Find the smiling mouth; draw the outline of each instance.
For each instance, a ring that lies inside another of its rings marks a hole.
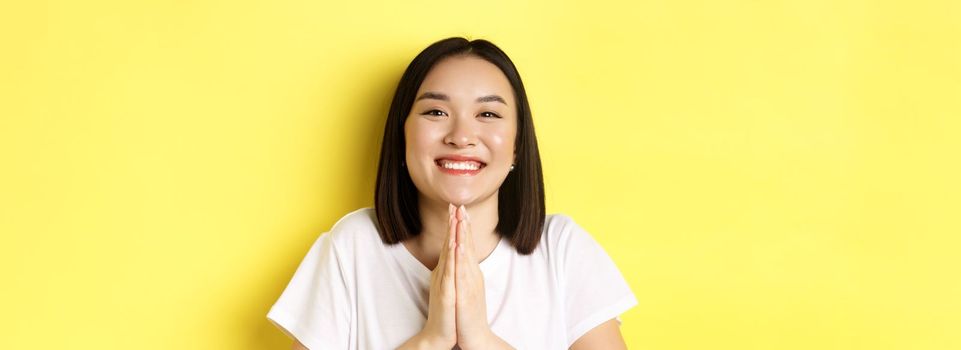
[[[434,162],[442,172],[452,175],[463,175],[470,176],[478,174],[482,169],[486,167],[485,163],[474,161],[455,161],[444,159],[440,159]]]

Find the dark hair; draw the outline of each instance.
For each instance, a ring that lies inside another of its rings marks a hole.
[[[505,75],[513,88],[517,109],[518,124],[515,140],[516,161],[514,170],[507,175],[498,192],[498,222],[495,231],[510,242],[521,255],[531,254],[540,241],[545,218],[545,198],[541,163],[530,108],[522,81],[512,61],[503,51],[491,42],[481,39],[470,41],[464,38],[452,37],[435,42],[418,54],[408,66],[399,82],[388,112],[381,150],[376,183],[375,200],[375,209],[380,237],[385,244],[395,244],[420,234],[422,229],[418,204],[418,192],[406,168],[402,167],[406,151],[404,135],[404,124],[413,104],[418,89],[432,67],[444,58],[457,55],[472,55],[488,61],[498,67]]]

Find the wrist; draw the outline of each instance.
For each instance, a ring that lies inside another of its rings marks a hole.
[[[509,349],[513,350],[514,348],[509,344],[505,341],[496,335],[492,330],[488,330],[487,335],[484,339],[485,339],[484,345],[485,343],[484,349]]]
[[[493,331],[488,329],[482,337],[476,338],[472,344],[458,344],[463,350],[486,349],[515,349],[505,341],[496,335]]]
[[[433,337],[429,335],[419,334],[415,337],[416,339],[413,343],[415,349],[422,350],[428,350],[451,349],[454,345],[448,345],[441,339],[437,337]]]

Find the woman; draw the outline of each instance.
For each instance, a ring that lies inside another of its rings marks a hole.
[[[293,349],[564,349],[625,349],[617,316],[638,303],[618,269],[597,242],[570,218],[562,214],[546,215],[540,159],[526,93],[516,68],[504,52],[488,41],[451,38],[432,43],[411,62],[401,79],[388,113],[379,163],[374,207],[350,212],[316,240],[267,318],[295,340]]]

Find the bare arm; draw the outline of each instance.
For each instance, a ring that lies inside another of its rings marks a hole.
[[[611,319],[597,326],[586,333],[573,343],[569,350],[609,349],[621,349],[626,350],[627,348],[619,329],[619,324],[615,319]]]

